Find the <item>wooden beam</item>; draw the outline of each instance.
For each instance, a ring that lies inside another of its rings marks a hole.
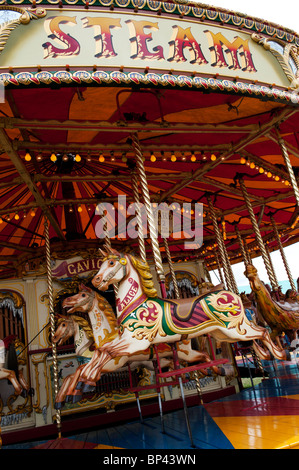
[[[21,251],[31,253],[35,253],[36,251],[36,249],[34,248],[26,247],[19,244],[12,243],[10,242],[0,241],[0,246],[13,249],[19,251]]]
[[[73,120],[66,120],[62,121],[54,120],[41,120],[4,117],[0,117],[0,128],[12,129],[13,128],[24,129],[55,130],[59,131],[74,130],[92,131],[119,132],[131,133],[138,132],[153,132],[162,134],[171,132],[174,133],[188,133],[201,132],[210,133],[221,132],[225,134],[230,133],[239,133],[246,134],[258,129],[258,125],[240,127],[236,125],[232,126],[223,124],[216,124],[212,125],[192,123],[169,123],[165,121],[163,123],[157,122],[136,123],[120,121],[112,123],[107,121]]]
[[[276,124],[298,112],[292,108],[286,108],[281,112],[279,113],[268,122],[260,127],[256,132],[253,132],[248,136],[242,139],[237,143],[231,146],[231,149],[223,154],[223,155],[214,162],[207,164],[202,168],[200,168],[194,172],[193,176],[185,179],[175,185],[171,188],[160,195],[160,201],[164,201],[170,196],[178,192],[182,189],[186,187],[196,179],[202,177],[211,170],[215,168],[232,156],[234,154],[241,151],[249,144],[253,142],[258,138],[270,131]]]

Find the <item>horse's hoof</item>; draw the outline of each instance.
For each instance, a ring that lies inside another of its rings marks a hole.
[[[28,391],[28,395],[32,397],[35,395],[35,391],[34,388],[30,388]]]
[[[78,402],[82,399],[82,395],[73,395],[71,398],[71,402],[74,404]]]
[[[84,382],[80,381],[81,382],[78,382],[75,389],[78,390],[82,390],[80,389],[84,386]]]
[[[27,398],[28,394],[27,390],[23,389],[20,395],[21,396],[24,398]]]
[[[82,389],[81,391],[84,393],[90,393],[95,392],[96,388],[97,387],[87,384],[85,384]]]
[[[71,403],[72,401],[72,396],[71,395],[67,395],[65,398],[65,403]]]
[[[54,407],[56,410],[61,410],[63,407],[65,402],[55,402]]]
[[[220,373],[218,374],[221,376],[225,376],[226,374],[225,369],[222,367],[220,367],[219,370]]]

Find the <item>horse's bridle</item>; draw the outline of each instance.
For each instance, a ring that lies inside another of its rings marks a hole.
[[[120,254],[120,256],[116,256],[112,255],[105,258],[104,258],[103,262],[108,260],[109,259],[115,259],[121,263],[117,266],[108,274],[106,278],[102,280],[98,287],[98,288],[110,281],[117,273],[120,269],[123,269],[123,277],[127,276],[126,275],[126,269],[127,261],[124,255]]]

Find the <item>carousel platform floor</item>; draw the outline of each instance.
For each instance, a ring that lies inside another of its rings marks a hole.
[[[269,377],[253,387],[247,388],[241,392],[203,405],[188,407],[188,413],[193,442],[192,448],[183,409],[164,414],[164,432],[162,432],[160,416],[146,417],[143,423],[138,420],[133,420],[124,424],[110,426],[88,432],[75,433],[60,439],[3,446],[2,449],[110,449],[140,449],[147,450],[162,449],[166,450],[193,449],[299,449],[299,358],[293,355],[292,361],[284,362],[275,361],[270,363],[266,363],[265,369],[268,373]]]

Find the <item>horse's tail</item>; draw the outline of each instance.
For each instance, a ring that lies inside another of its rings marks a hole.
[[[10,370],[14,371],[16,375],[17,380],[18,378],[18,363],[17,356],[15,348],[13,341],[9,346],[6,358],[6,362],[5,367]]]

